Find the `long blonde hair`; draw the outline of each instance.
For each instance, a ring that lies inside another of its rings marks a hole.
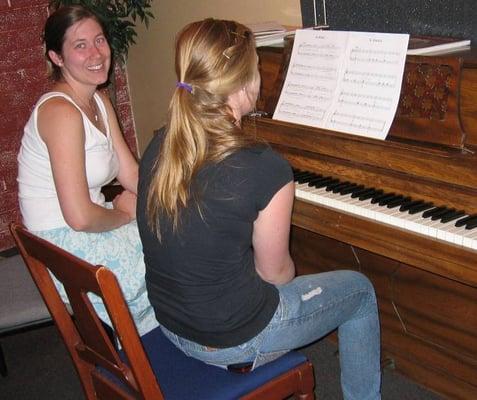
[[[172,221],[174,231],[178,228],[180,211],[188,205],[194,195],[190,190],[192,180],[204,164],[219,162],[238,149],[251,144],[253,140],[241,131],[227,102],[229,95],[245,87],[258,78],[257,57],[253,36],[248,28],[234,21],[209,19],[188,24],[179,34],[176,41],[175,68],[179,84],[176,88],[170,103],[168,121],[164,140],[155,165],[147,199],[147,212],[149,224],[160,240],[159,216],[164,215]]]

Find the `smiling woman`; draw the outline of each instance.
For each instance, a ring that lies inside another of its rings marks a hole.
[[[109,98],[96,89],[107,81],[111,62],[111,51],[101,22],[92,12],[80,6],[61,7],[49,17],[45,26],[44,38],[47,58],[51,64],[53,84],[52,91],[43,95],[38,101],[25,127],[18,159],[19,204],[24,224],[32,231],[90,263],[106,265],[114,271],[119,280],[140,333],[145,333],[157,325],[153,312],[148,300],[145,286],[142,250],[135,220],[138,171],[137,163],[126,144],[121,132],[118,121]],[[125,190],[110,203],[106,203],[100,188],[116,178]],[[102,305],[97,299],[95,305],[103,318],[108,321]]]
[[[87,18],[77,22],[68,29],[64,37],[64,41],[60,50],[52,48],[47,50],[47,55],[53,66],[55,73],[61,77],[56,85],[62,91],[70,95],[79,104],[81,109],[100,130],[104,127],[98,117],[98,110],[93,97],[97,87],[107,81],[111,60],[111,52],[99,21],[94,18]]]

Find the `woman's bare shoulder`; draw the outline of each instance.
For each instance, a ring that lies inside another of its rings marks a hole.
[[[81,114],[77,107],[68,99],[60,95],[51,97],[43,102],[38,109],[39,116],[46,116],[49,118],[60,119],[65,116],[71,116],[76,114],[80,115]]]
[[[47,100],[39,107],[38,112],[37,126],[41,137],[47,141],[50,137],[56,139],[61,132],[65,132],[82,131],[83,127],[82,116],[80,110],[66,98],[60,96],[56,96]]]

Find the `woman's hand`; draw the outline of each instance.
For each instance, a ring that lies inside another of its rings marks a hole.
[[[124,190],[121,194],[117,195],[113,200],[113,207],[116,209],[126,213],[129,215],[131,221],[136,219],[136,207],[137,199],[137,195],[128,190]]]

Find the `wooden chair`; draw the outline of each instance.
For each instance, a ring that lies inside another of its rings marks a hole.
[[[283,399],[293,395],[301,400],[314,399],[314,378],[312,365],[299,352],[291,352],[270,363],[260,367],[249,373],[236,373],[211,366],[189,357],[175,347],[157,328],[140,338],[138,334],[118,283],[113,273],[104,266],[94,266],[37,237],[15,222],[10,227],[18,248],[52,315],[71,356],[88,399],[175,399],[179,400],[270,399]],[[115,333],[122,350],[118,352],[108,336],[88,298],[87,293],[93,293],[102,298],[112,321]],[[74,317],[70,316],[55,287],[49,271],[64,285],[69,298]]]

